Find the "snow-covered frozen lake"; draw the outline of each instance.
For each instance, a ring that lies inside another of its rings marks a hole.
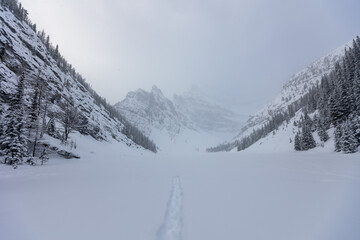
[[[16,170],[0,164],[0,240],[97,240],[101,239],[112,240],[171,240],[242,240],[303,240],[360,239],[360,154],[347,155],[334,153],[307,152],[301,153],[230,153],[208,154],[203,153],[185,154],[152,154],[127,150],[119,144],[94,143],[90,142],[85,145],[78,144],[83,157],[78,160],[66,160],[56,159],[41,167],[21,166]]]

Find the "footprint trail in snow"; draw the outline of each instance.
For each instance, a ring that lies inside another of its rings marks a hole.
[[[172,188],[169,200],[167,206],[167,208],[163,224],[162,224],[157,233],[157,240],[181,240],[181,233],[182,221],[181,217],[182,207],[182,200],[183,194],[181,186],[180,178],[177,176],[172,179]]]

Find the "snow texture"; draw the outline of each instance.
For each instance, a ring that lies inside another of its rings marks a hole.
[[[241,239],[252,240],[264,239],[269,240],[356,240],[360,239],[360,204],[360,153],[346,154],[336,153],[325,147],[322,151],[294,152],[278,150],[274,152],[260,152],[216,153],[212,154],[198,153],[169,154],[162,152],[156,155],[144,150],[129,148],[125,145],[117,142],[109,143],[96,141],[90,137],[78,134],[70,136],[77,141],[77,152],[82,158],[74,160],[55,158],[42,167],[20,166],[15,170],[5,165],[0,165],[0,240],[11,240],[97,240],[101,239],[112,240],[124,239],[129,240],[159,240],[158,230],[161,225],[166,226],[165,230],[174,229],[179,223],[180,213],[182,218],[181,233],[182,239],[231,240]],[[176,179],[169,201],[169,191],[174,176],[181,176],[181,186]],[[182,199],[175,197],[181,195],[181,187],[186,193]],[[268,148],[279,143],[268,141]]]
[[[173,178],[172,184],[172,188],[169,200],[167,206],[167,208],[165,216],[164,221],[157,234],[157,240],[179,240],[181,239],[182,217],[181,219],[182,209],[182,202],[183,194],[180,181],[180,178],[177,176]]]

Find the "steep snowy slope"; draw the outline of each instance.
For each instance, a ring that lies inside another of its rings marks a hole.
[[[70,73],[71,67],[69,71],[65,72],[59,68],[58,63],[50,54],[45,45],[31,27],[23,21],[19,21],[10,11],[0,6],[0,80],[1,94],[0,98],[1,106],[0,113],[6,108],[8,97],[13,91],[18,81],[20,74],[24,73],[26,81],[26,100],[28,104],[34,88],[34,82],[41,78],[46,84],[46,96],[49,100],[48,115],[54,118],[57,127],[61,128],[60,120],[64,113],[66,106],[71,105],[76,108],[79,114],[78,118],[82,120],[81,133],[88,134],[99,140],[107,140],[114,139],[125,142],[129,145],[134,145],[132,141],[121,132],[126,127],[123,122],[111,115],[104,105],[95,99],[95,91],[90,92],[74,75]]]
[[[197,150],[204,150],[210,144],[216,144],[222,139],[230,137],[233,133],[240,130],[239,117],[234,113],[216,104],[210,102],[197,93],[191,92],[181,95],[175,95],[173,100],[166,98],[161,91],[155,85],[150,92],[140,89],[134,92],[129,92],[124,100],[114,105],[117,110],[127,119],[157,143],[162,150],[170,151]]]
[[[342,46],[325,56],[319,59],[292,76],[289,81],[285,83],[280,93],[276,96],[274,100],[257,112],[251,115],[238,135],[233,139],[239,139],[251,133],[255,129],[259,128],[269,120],[273,116],[278,113],[286,111],[289,105],[295,102],[307,93],[310,89],[321,81],[321,77],[331,72],[334,68],[336,62],[340,60],[344,55],[346,46],[352,45],[350,43]]]

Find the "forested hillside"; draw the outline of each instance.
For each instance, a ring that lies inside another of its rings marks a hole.
[[[307,115],[298,123],[301,127],[295,138],[295,150],[307,150],[315,147],[312,134],[316,129],[323,143],[327,141],[329,137],[327,132],[331,127],[335,128],[334,136],[335,140],[335,151],[340,152],[351,153],[356,152],[360,142],[360,38],[358,37],[353,42],[352,47],[346,50],[345,55],[341,63],[339,62],[335,65],[335,69],[329,74],[323,77],[320,85],[308,94],[308,101],[303,110],[307,113],[317,112],[311,120]]]
[[[327,131],[331,128],[336,128],[335,133],[335,150],[348,153],[357,151],[360,141],[360,100],[360,40],[358,36],[352,43],[352,47],[345,50],[344,56],[336,61],[330,72],[323,74],[320,82],[316,82],[313,86],[305,88],[307,91],[305,94],[299,93],[300,97],[294,96],[296,100],[286,106],[288,107],[275,113],[268,113],[270,119],[257,128],[253,128],[251,132],[239,139],[213,147],[206,149],[210,152],[223,151],[229,151],[234,148],[240,151],[245,149],[269,134],[275,134],[279,127],[285,122],[289,123],[298,111],[302,111],[303,115],[300,120],[294,122],[300,128],[294,137],[295,150],[308,150],[317,146],[312,135],[317,130],[321,140],[325,143],[329,138]],[[293,81],[293,86],[287,83],[286,88],[296,87]],[[310,113],[314,113],[312,118],[308,117]]]

